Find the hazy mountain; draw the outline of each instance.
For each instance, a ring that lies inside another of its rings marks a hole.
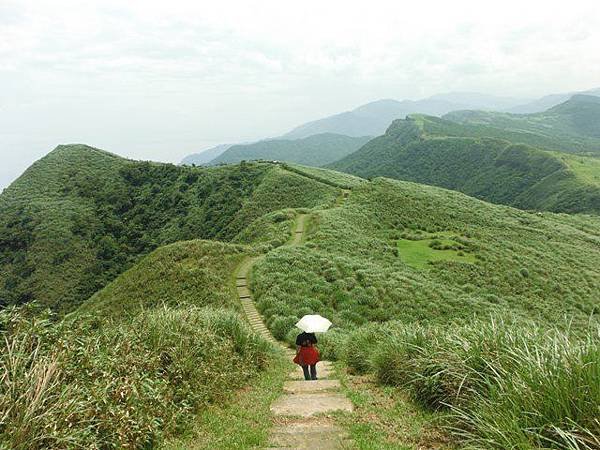
[[[600,88],[590,90],[586,91],[557,94],[548,95],[536,100],[509,108],[503,109],[507,112],[519,114],[526,114],[540,112],[544,111],[568,100],[574,95],[580,94],[600,96]]]
[[[328,132],[353,136],[382,135],[393,120],[406,117],[406,115],[416,113],[439,116],[455,110],[464,109],[496,109],[518,104],[519,100],[474,93],[447,93],[416,101],[408,100],[399,101],[390,99],[375,101],[361,106],[351,111],[345,112],[306,123],[297,127],[283,136],[291,139],[304,137],[315,134]]]
[[[192,164],[199,165],[205,165],[222,154],[224,152],[230,148],[233,144],[221,144],[214,147],[205,150],[198,153],[187,155],[181,162],[181,164],[192,165]]]
[[[313,166],[321,166],[337,160],[355,151],[371,139],[371,136],[353,137],[330,133],[324,133],[311,136],[301,139],[292,140],[278,139],[262,141],[256,143],[243,145],[235,145],[231,147],[211,162],[211,164],[228,163],[233,163],[245,160],[273,160],[293,162]]]
[[[374,139],[356,152],[329,166],[362,177],[374,177],[381,176],[435,185],[459,191],[491,202],[506,204],[526,209],[541,209],[563,212],[577,212],[600,213],[600,160],[546,151],[512,141],[520,142],[516,134],[507,133],[504,139],[498,139],[497,130],[480,126],[462,125],[435,117],[415,115],[403,120],[396,120],[383,136]]]

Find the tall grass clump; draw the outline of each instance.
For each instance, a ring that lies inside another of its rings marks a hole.
[[[389,325],[376,339],[366,340],[363,352],[369,354],[372,367],[381,383],[405,387],[416,400],[428,408],[447,410],[450,429],[465,441],[469,447],[485,449],[529,448],[600,449],[600,348],[596,333],[583,342],[573,340],[567,333],[556,331],[543,331],[530,324],[520,324],[491,321],[451,328],[410,326],[402,324]],[[360,364],[348,358],[349,366],[360,369]]]
[[[154,448],[164,437],[183,431],[195,414],[207,405],[226,400],[233,390],[243,385],[268,362],[269,344],[257,335],[234,313],[191,307],[183,309],[164,308],[145,312],[132,319],[113,324],[84,321],[80,324],[52,323],[48,315],[30,316],[22,309],[8,309],[0,313],[2,338],[0,345],[0,448],[23,449],[64,448]]]

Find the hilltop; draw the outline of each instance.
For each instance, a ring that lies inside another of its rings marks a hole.
[[[210,162],[210,164],[235,163],[245,160],[273,160],[291,162],[313,166],[321,166],[337,160],[355,151],[371,139],[369,136],[353,137],[330,133],[325,133],[294,140],[278,139],[268,140],[250,144],[232,146]]]
[[[564,212],[600,213],[600,174],[598,160],[546,151],[520,143],[522,136],[529,138],[529,143],[538,141],[534,135],[517,132],[501,132],[496,128],[479,125],[463,125],[434,117],[416,115],[403,120],[395,121],[384,135],[371,141],[355,153],[329,166],[363,177],[383,176],[439,186],[459,191],[496,203],[502,203],[526,209],[537,209]]]
[[[33,166],[0,197],[3,295],[11,304],[36,300],[68,314],[58,322],[7,307],[0,317],[4,333],[0,363],[16,368],[8,390],[0,392],[0,405],[10,410],[6,429],[25,429],[22,434],[0,433],[0,442],[20,449],[35,436],[40,448],[59,447],[67,441],[85,448],[99,442],[108,447],[154,448],[166,438],[182,435],[195,417],[199,424],[198,442],[241,448],[264,447],[270,422],[269,403],[276,396],[289,369],[275,350],[245,323],[237,290],[236,270],[249,258],[256,262],[244,282],[274,337],[291,343],[296,335],[294,324],[304,314],[319,313],[333,320],[334,328],[319,340],[324,357],[336,359],[352,372],[373,372],[378,382],[394,386],[388,402],[360,403],[355,415],[330,418],[357,441],[406,447],[406,434],[397,434],[395,426],[419,426],[409,436],[413,445],[433,413],[425,410],[469,405],[462,417],[479,418],[485,425],[467,428],[452,408],[446,420],[481,440],[496,417],[469,397],[489,398],[485,386],[501,386],[509,400],[523,399],[522,392],[509,389],[530,382],[523,370],[551,360],[563,368],[563,355],[579,355],[579,342],[594,342],[588,328],[597,324],[597,293],[600,289],[600,220],[593,216],[535,213],[492,204],[442,188],[378,177],[370,181],[339,172],[293,164],[247,163],[208,168],[184,167],[126,160],[87,146],[61,146]],[[496,139],[455,137],[462,126],[436,118],[416,116],[394,123],[384,138],[388,158],[399,152],[398,145],[425,151],[439,142],[478,147],[479,165],[488,162],[490,149],[495,147],[507,194],[515,190],[509,174],[538,167],[551,172],[567,165],[563,154],[546,161],[551,154]],[[564,432],[579,433],[589,425],[596,394],[581,390],[552,366],[550,371],[560,383],[546,383],[566,398],[577,398],[581,418],[559,408],[548,418],[538,402],[552,402],[558,394],[544,391],[535,402],[492,411],[514,421],[538,417],[523,442],[500,430],[501,439],[540,446],[550,425],[562,429],[564,416],[574,420]],[[354,401],[384,395],[372,381],[350,379],[344,370],[348,391]],[[36,393],[41,372],[50,380],[34,413],[22,393]],[[528,332],[540,328],[540,334],[556,328],[573,333],[559,341],[535,340]],[[523,347],[535,354],[519,353],[518,367],[497,365],[517,360],[507,352]],[[569,361],[583,375],[598,360],[590,355],[591,362]],[[34,350],[13,359],[11,351],[19,342]],[[414,375],[406,382],[402,368],[408,366]],[[490,374],[477,367],[479,361],[495,370]],[[521,165],[507,157],[520,154]],[[55,427],[51,435],[44,432],[51,423]],[[430,367],[442,368],[432,377]],[[393,421],[393,428],[378,426]]]
[[[442,118],[463,124],[474,125],[482,125],[495,128],[506,132],[531,133],[544,148],[574,153],[579,152],[600,153],[600,97],[589,95],[575,95],[565,102],[557,105],[543,112],[528,114],[517,114],[477,111],[457,111],[447,114]]]
[[[23,304],[34,300],[58,310],[69,311],[137,261],[139,257],[162,245],[188,239],[212,239],[231,240],[254,220],[269,212],[283,208],[311,206],[328,188],[317,182],[309,195],[296,195],[298,189],[305,191],[309,180],[273,165],[256,163],[220,168],[196,168],[127,160],[97,149],[80,145],[60,146],[33,165],[0,196],[0,262],[3,268],[0,278],[0,297],[4,304]]]

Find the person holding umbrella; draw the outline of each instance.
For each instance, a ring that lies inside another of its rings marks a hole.
[[[316,347],[317,339],[314,333],[327,331],[331,324],[329,320],[317,315],[306,315],[295,325],[299,328],[304,331],[296,337],[296,344],[297,350],[294,362],[302,367],[305,379],[308,381],[317,379],[316,365],[320,357],[318,349]]]

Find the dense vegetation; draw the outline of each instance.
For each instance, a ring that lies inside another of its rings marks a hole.
[[[235,163],[245,160],[271,160],[291,162],[313,166],[321,166],[337,160],[355,151],[371,139],[371,136],[353,137],[330,133],[324,133],[310,136],[305,138],[293,140],[276,139],[266,140],[251,144],[239,145],[234,145],[213,160],[210,164]]]
[[[26,309],[15,310],[11,307],[0,312],[0,375],[0,409],[2,416],[0,427],[0,447],[21,450],[60,448],[152,448],[165,437],[180,432],[188,426],[196,413],[209,404],[226,400],[234,389],[242,386],[266,364],[270,353],[269,344],[250,330],[236,313],[190,306],[184,309],[170,308],[148,309],[137,315],[112,322],[102,323],[103,319],[80,317],[75,321],[54,323],[41,313],[31,318]]]
[[[179,241],[156,249],[120,275],[62,320],[32,303],[19,307],[9,306],[0,313],[0,447],[19,449],[73,448],[155,448],[167,437],[179,436],[192,425],[193,419],[207,409],[230,401],[236,390],[261,373],[273,358],[273,349],[243,322],[232,277],[236,267],[245,257],[281,244],[288,239],[295,213],[286,206],[302,208],[314,206],[327,207],[337,200],[339,189],[272,165],[242,165],[216,171],[235,186],[235,172],[254,171],[260,181],[222,228],[209,221],[196,221],[195,225],[211,223],[203,231],[239,243],[233,244],[210,240]],[[79,149],[68,155],[67,160],[80,162],[78,156],[98,157],[99,164],[106,158],[120,166],[116,172],[107,171],[115,183],[127,186],[126,180],[138,180],[132,184],[137,188],[155,179],[171,185],[159,176],[177,169],[170,166],[135,164],[95,151]],[[148,224],[162,224],[163,213],[172,214],[177,202],[157,200],[161,191],[149,185],[134,194],[154,206],[142,219]],[[32,197],[26,176],[17,190],[13,185],[7,204]],[[72,197],[72,190],[53,191],[47,188],[45,200]],[[215,171],[184,171],[180,176],[211,176]],[[103,206],[110,212],[120,211],[118,197]],[[219,177],[213,177],[212,195],[223,191]],[[131,228],[128,216],[118,216],[115,220]],[[89,193],[94,201],[104,198],[105,193]],[[183,227],[169,227],[172,233],[185,233]],[[46,285],[61,281],[47,278]],[[176,186],[181,178],[171,175]],[[211,209],[212,221],[219,210]],[[268,213],[270,207],[285,209]],[[39,176],[48,168],[41,165]],[[241,243],[257,244],[251,248]]]
[[[515,114],[479,111],[457,111],[446,114],[443,118],[463,124],[480,125],[494,128],[499,132],[518,133],[523,135],[530,133],[532,141],[520,141],[547,148],[569,152],[579,152],[600,153],[600,97],[591,95],[575,95],[570,99],[543,112],[528,114]]]
[[[144,255],[161,245],[196,238],[231,240],[251,222],[268,212],[287,207],[309,207],[333,201],[337,194],[330,188],[314,181],[312,189],[306,189],[306,179],[272,165],[254,163],[210,169],[131,161],[85,146],[61,146],[36,163],[0,196],[0,263],[3,269],[0,275],[0,304],[21,304],[35,300],[58,310],[68,311],[96,292]]]
[[[293,325],[304,313],[320,313],[332,319],[335,328],[321,337],[321,349],[330,357],[339,358],[357,372],[374,372],[381,382],[405,388],[426,408],[451,410],[449,425],[458,438],[467,440],[476,448],[597,448],[600,430],[596,421],[600,393],[596,388],[600,367],[597,341],[600,244],[600,222],[597,218],[524,212],[507,207],[491,205],[454,192],[405,182],[378,179],[358,185],[342,207],[313,212],[308,240],[304,246],[275,248],[256,268],[251,282],[259,305],[273,334],[292,343],[296,332]],[[432,251],[451,252],[448,257],[438,258],[399,243],[428,241]]]
[[[519,135],[502,134],[489,127],[462,125],[442,119],[426,116],[412,116],[404,120],[395,121],[384,135],[372,140],[357,152],[331,165],[335,168],[364,177],[382,176],[435,185],[459,191],[496,203],[506,204],[525,209],[537,209],[561,212],[600,213],[600,184],[594,178],[600,178],[600,167],[595,159],[540,150],[520,143]]]
[[[0,197],[3,303],[23,303],[33,298],[69,314],[61,318],[31,306],[5,307],[0,316],[0,448],[151,448],[189,428],[191,420],[215,405],[227,404],[235,390],[251,381],[273,360],[272,349],[242,322],[233,282],[234,269],[246,256],[265,254],[251,275],[251,288],[274,336],[291,342],[295,336],[294,323],[305,313],[318,313],[330,318],[335,326],[319,340],[325,356],[343,361],[355,373],[372,373],[380,383],[400,387],[426,409],[448,411],[448,425],[461,444],[477,448],[528,448],[599,449],[598,417],[600,365],[598,342],[600,275],[600,219],[594,216],[536,213],[491,204],[446,189],[381,178],[368,182],[352,175],[292,164],[247,163],[210,169],[132,162],[90,148],[62,147],[35,165]],[[598,183],[586,157],[549,153],[491,138],[439,136],[439,129],[457,129],[453,122],[419,116],[391,126],[389,145],[377,158],[391,157],[409,145],[431,145],[432,154],[443,153],[436,141],[464,145],[503,174],[503,183],[493,184],[499,203],[545,172],[535,186],[552,179],[552,174],[569,170],[590,186]],[[298,211],[309,215],[306,239],[302,245],[285,246]],[[467,158],[451,167],[459,171]]]
[[[553,330],[542,330],[533,322],[511,323],[501,321],[477,321],[469,325],[449,327],[425,327],[400,323],[361,327],[345,338],[341,356],[355,373],[373,371],[382,384],[403,387],[413,398],[427,409],[448,410],[449,427],[469,448],[494,449],[520,448],[598,449],[600,445],[600,425],[597,420],[600,401],[600,344],[597,330],[592,332],[588,341],[576,341],[569,334]]]

